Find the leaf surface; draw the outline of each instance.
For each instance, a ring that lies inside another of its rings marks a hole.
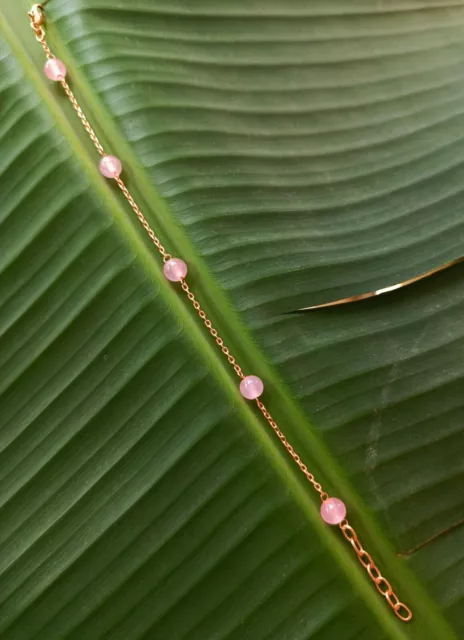
[[[389,3],[387,9],[371,2],[257,2],[75,0],[48,5],[50,42],[67,64],[74,90],[106,147],[122,158],[129,186],[170,251],[187,259],[192,285],[245,370],[264,377],[266,401],[282,428],[330,492],[344,498],[364,543],[416,617],[408,627],[395,620],[340,535],[320,522],[317,502],[252,406],[243,403],[228,367],[171,285],[163,279],[158,258],[116,191],[97,174],[95,154],[64,96],[42,77],[43,55],[28,28],[24,5],[8,0],[1,9],[1,46],[0,361],[2,365],[0,429],[0,629],[4,640],[172,640],[454,638],[463,630],[463,443],[462,414],[464,269],[461,265],[403,292],[355,306],[302,315],[285,313],[300,307],[388,285],[460,256],[462,252],[462,7],[452,3]]]

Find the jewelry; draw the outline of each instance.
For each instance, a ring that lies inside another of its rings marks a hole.
[[[116,156],[107,155],[94,130],[88,121],[66,79],[67,69],[63,62],[54,56],[47,43],[44,27],[45,19],[43,6],[35,3],[29,13],[32,28],[45,53],[47,60],[44,67],[45,74],[49,79],[60,83],[84,127],[101,157],[98,169],[104,177],[114,180],[160,254],[164,263],[163,270],[164,275],[169,281],[180,283],[180,287],[204,324],[206,328],[240,379],[239,390],[245,399],[254,401],[268,423],[306,479],[320,496],[322,503],[320,510],[322,519],[330,525],[337,525],[354,550],[360,563],[364,567],[379,593],[385,598],[397,617],[404,622],[410,621],[413,615],[409,607],[399,600],[391,585],[381,573],[371,556],[363,547],[356,532],[346,518],[346,508],[344,503],[336,497],[330,497],[308,469],[260,399],[264,389],[263,381],[255,375],[245,375],[241,368],[206,314],[186,280],[188,269],[186,263],[181,259],[170,255],[161,243],[121,178],[122,168],[121,162]]]

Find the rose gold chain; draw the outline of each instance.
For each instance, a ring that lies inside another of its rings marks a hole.
[[[359,561],[366,570],[370,578],[374,583],[378,591],[386,600],[395,613],[398,618],[406,622],[412,620],[412,612],[405,604],[401,602],[393,590],[391,585],[382,575],[371,556],[363,547],[355,530],[350,525],[346,519],[338,525],[347,541],[348,540],[355,551]]]
[[[338,525],[344,536],[350,543],[354,550],[359,561],[365,569],[381,595],[385,598],[397,617],[404,622],[410,621],[413,615],[410,609],[399,600],[388,581],[384,578],[368,552],[363,548],[355,531],[346,519]],[[309,470],[277,424],[261,400],[256,399],[257,406],[272,429],[284,447],[306,479],[319,494],[323,503],[330,498]],[[214,326],[184,278],[180,281],[182,290],[214,340],[239,378],[244,379],[244,373],[217,330]],[[142,212],[122,179],[118,175],[115,180],[122,193],[160,254],[166,264],[172,257],[166,250]],[[93,128],[85,115],[65,78],[59,80],[82,124],[100,155],[104,157],[106,153]],[[42,5],[36,3],[28,14],[37,39],[49,60],[55,57],[47,44],[44,26],[44,9]]]
[[[72,91],[65,79],[64,78],[60,81],[64,90],[77,114],[89,136],[97,150],[100,155],[103,156],[105,155],[105,151],[96,134],[86,117]]]

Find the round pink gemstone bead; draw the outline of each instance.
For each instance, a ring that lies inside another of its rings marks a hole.
[[[172,258],[164,264],[163,271],[166,278],[172,282],[176,282],[182,280],[187,274],[188,269],[186,263],[182,260],[178,258]]]
[[[257,399],[263,393],[264,387],[262,380],[258,377],[254,375],[250,375],[245,377],[240,384],[240,391],[243,397],[249,400]]]
[[[322,517],[325,522],[331,525],[337,525],[345,519],[346,513],[346,507],[344,503],[338,498],[331,497],[326,500],[322,504],[320,512]]]
[[[100,161],[99,168],[102,175],[107,178],[118,178],[122,170],[122,165],[120,160],[115,156],[109,155],[105,155]]]
[[[52,58],[46,61],[44,66],[44,70],[45,74],[50,80],[57,81],[64,79],[66,75],[67,71],[65,64],[61,60],[57,58]]]

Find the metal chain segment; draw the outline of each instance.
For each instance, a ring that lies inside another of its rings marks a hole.
[[[365,569],[381,595],[385,598],[397,617],[404,622],[408,622],[412,619],[413,615],[409,607],[400,601],[389,583],[383,576],[370,555],[363,547],[356,532],[346,519],[338,525],[345,538],[349,541],[355,552],[360,563]],[[261,400],[256,399],[257,406],[272,429],[286,450],[305,477],[319,495],[323,503],[329,497],[321,485],[303,462],[298,454],[279,427]],[[180,287],[220,349],[239,378],[243,379],[245,375],[209,318],[186,281],[182,278]],[[121,178],[117,176],[115,180],[122,193],[165,262],[171,259],[171,255],[167,252],[134,199],[129,190]],[[100,155],[105,157],[106,153],[95,132],[81,108],[65,78],[59,80],[82,124]],[[44,28],[44,10],[42,5],[35,4],[28,14],[31,21],[31,26],[48,59],[55,57],[48,46]]]
[[[99,140],[95,132],[90,124],[87,119],[72,91],[69,85],[64,78],[60,82],[64,90],[77,114],[89,136],[97,150],[100,155],[104,157],[105,153],[102,145]]]
[[[397,617],[402,621],[407,622],[411,620],[413,615],[410,609],[403,603],[399,599],[393,590],[391,585],[382,575],[371,556],[363,547],[356,532],[346,519],[339,524],[339,526],[345,538],[349,541],[355,552],[360,563],[366,570],[370,578],[374,583],[379,593],[385,598]]]

